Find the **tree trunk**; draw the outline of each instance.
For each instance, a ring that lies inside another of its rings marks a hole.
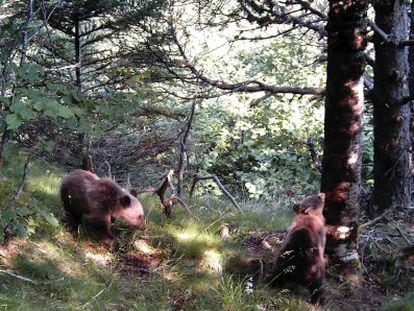
[[[82,90],[81,69],[81,61],[82,61],[81,57],[81,53],[80,32],[80,23],[78,19],[74,20],[74,26],[75,32],[74,36],[75,54],[75,65],[76,86],[80,94],[81,92],[82,94]]]
[[[410,97],[414,99],[414,47],[410,45],[409,50],[409,79],[408,81]],[[412,153],[414,149],[414,103],[413,99],[410,103],[410,131],[411,149]],[[410,40],[414,40],[414,2],[411,3],[410,22]],[[413,158],[411,155],[411,172],[410,176],[411,202],[413,199],[413,194],[414,176],[412,168],[414,167]]]
[[[339,0],[330,0],[329,5],[329,16],[327,28],[328,34],[328,60],[325,111],[324,150],[322,169],[321,191],[326,192],[326,202],[324,212],[328,229],[326,251],[331,266],[336,268],[337,272],[350,278],[358,273],[359,259],[356,247],[357,237],[357,221],[359,210],[359,202],[361,175],[361,157],[363,98],[363,73],[365,68],[364,51],[366,44],[366,18],[369,1],[358,1],[346,2]]]
[[[397,0],[382,0],[373,2],[376,15],[375,23],[384,33],[388,34],[389,42],[385,42],[383,37],[376,35],[375,42],[376,64],[374,70],[374,94],[373,98],[374,108],[374,177],[373,214],[380,214],[389,208],[397,208],[404,209],[410,206],[411,201],[410,194],[410,129],[409,125],[410,117],[410,108],[408,102],[404,102],[404,98],[408,96],[408,83],[407,78],[409,70],[408,63],[408,48],[398,46],[398,42],[407,39],[409,22],[406,2]]]

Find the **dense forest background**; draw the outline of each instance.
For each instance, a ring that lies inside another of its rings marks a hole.
[[[327,192],[326,218],[329,227],[327,254],[335,278],[346,279],[346,293],[356,300],[340,305],[344,292],[330,292],[332,299],[327,308],[347,310],[356,303],[364,310],[384,305],[394,298],[409,307],[412,302],[412,259],[414,242],[412,197],[412,75],[413,59],[410,21],[413,16],[412,3],[405,1],[365,1],[153,0],[0,1],[0,239],[5,246],[0,268],[9,272],[6,286],[1,288],[1,302],[12,308],[22,304],[12,276],[27,275],[25,290],[32,295],[30,285],[66,278],[57,262],[71,260],[81,262],[72,244],[71,258],[40,258],[29,244],[10,249],[10,243],[29,237],[31,241],[46,240],[55,247],[65,229],[57,193],[60,179],[72,169],[82,167],[113,178],[122,185],[142,192],[151,229],[143,241],[155,248],[147,254],[139,248],[140,238],[122,255],[107,255],[82,244],[88,251],[115,257],[94,260],[89,271],[91,293],[78,298],[84,308],[102,308],[98,298],[111,302],[115,293],[108,289],[126,286],[113,275],[122,271],[121,277],[145,279],[147,310],[153,302],[160,302],[161,309],[204,309],[215,301],[218,309],[271,309],[286,305],[293,309],[306,307],[282,296],[272,299],[266,291],[244,298],[245,280],[221,275],[214,293],[206,293],[193,285],[183,293],[177,288],[169,292],[171,279],[161,283],[150,278],[171,260],[174,266],[173,273],[184,274],[181,259],[187,264],[203,257],[200,244],[220,252],[222,259],[234,254],[234,245],[252,237],[264,239],[259,233],[285,229],[291,218],[290,206],[308,193]],[[67,284],[60,284],[60,288],[49,287],[43,294],[59,304],[72,300]],[[127,287],[118,306],[140,309],[127,299],[143,288]],[[232,232],[232,245],[221,245],[215,234],[224,227]],[[197,231],[202,228],[191,247],[172,235]],[[102,276],[98,271],[102,261],[113,270]],[[206,299],[201,302],[195,298],[197,292]],[[353,286],[363,286],[358,296]],[[76,283],[70,290],[76,291],[82,286]],[[8,292],[14,293],[15,300],[7,298]],[[127,231],[122,231],[124,240],[129,239]],[[213,241],[202,235],[211,232]],[[368,293],[375,298],[365,302]],[[395,292],[389,289],[398,282]]]

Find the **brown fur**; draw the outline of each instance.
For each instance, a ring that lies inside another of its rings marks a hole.
[[[100,178],[96,175],[85,170],[77,169],[70,173],[62,182],[60,192],[66,215],[67,221],[73,231],[75,231],[79,225],[82,225],[100,241],[107,246],[114,249],[117,245],[116,239],[111,231],[111,226],[112,218],[123,218],[133,229],[145,229],[144,213],[141,205],[139,201],[129,193],[124,190],[112,180],[105,178]]]
[[[280,249],[277,254],[273,264],[270,283],[276,286],[284,286],[294,284],[306,287],[310,291],[312,303],[321,303],[323,299],[323,284],[325,276],[325,264],[324,253],[326,238],[325,220],[322,213],[324,204],[325,196],[324,192],[317,195],[312,195],[307,197],[299,204],[295,204],[293,208],[296,213],[296,216]]]

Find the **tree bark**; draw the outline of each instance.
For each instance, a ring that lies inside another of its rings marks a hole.
[[[376,34],[375,41],[376,65],[374,69],[374,92],[373,96],[374,112],[374,173],[373,214],[377,215],[382,213],[389,208],[398,208],[403,210],[409,207],[411,203],[410,192],[410,149],[410,102],[402,100],[408,96],[408,83],[407,78],[409,70],[408,59],[408,48],[399,46],[398,43],[407,39],[409,22],[407,13],[408,5],[405,1],[395,0],[382,0],[373,2],[376,15],[375,20],[378,27],[392,39],[389,43],[385,43],[382,36]]]
[[[325,108],[324,151],[322,166],[321,191],[326,193],[326,200],[324,212],[328,229],[326,249],[330,265],[336,268],[337,272],[349,278],[358,275],[359,259],[356,246],[357,238],[357,221],[359,210],[359,201],[361,177],[361,154],[363,102],[364,104],[363,89],[364,83],[363,74],[365,67],[364,51],[366,46],[366,20],[369,1],[350,1],[330,0],[329,5],[329,16],[327,28],[328,34],[328,58]]]
[[[76,86],[80,94],[82,93],[82,88],[81,69],[81,61],[82,63],[81,54],[82,56],[81,52],[80,31],[80,22],[77,18],[74,21],[74,35],[75,55],[75,68]]]
[[[414,176],[412,168],[414,167],[413,158],[412,153],[414,149],[414,100],[411,100],[409,104],[410,104],[410,128],[411,150],[411,172],[410,176],[411,198],[411,202],[413,199],[413,194]],[[409,46],[409,78],[408,82],[409,88],[409,96],[414,99],[414,46]],[[411,3],[410,26],[410,40],[414,40],[414,2]]]

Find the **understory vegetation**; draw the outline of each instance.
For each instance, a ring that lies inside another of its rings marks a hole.
[[[121,246],[119,252],[110,252],[80,229],[78,237],[72,237],[63,221],[63,210],[58,195],[59,184],[64,172],[58,168],[35,162],[29,167],[26,186],[14,203],[16,216],[27,213],[27,206],[32,207],[32,216],[27,218],[24,237],[16,238],[0,247],[0,304],[4,310],[53,309],[76,310],[84,309],[89,310],[313,310],[313,306],[307,303],[305,298],[285,290],[270,289],[264,283],[251,284],[251,275],[238,264],[237,258],[260,257],[260,248],[271,240],[271,234],[287,228],[292,220],[291,203],[288,199],[278,202],[273,206],[244,206],[241,214],[223,198],[206,194],[196,198],[190,208],[191,214],[179,205],[174,207],[172,220],[167,219],[159,206],[159,200],[155,195],[143,194],[139,197],[145,206],[147,230],[133,232],[118,222],[115,226],[116,235],[120,238]],[[355,304],[366,310],[379,308],[388,304],[387,310],[411,310],[412,297],[408,294],[406,303],[400,296],[404,296],[412,283],[403,267],[395,267],[395,257],[388,255],[399,247],[395,244],[404,242],[395,229],[385,226],[376,231],[375,226],[363,231],[362,237],[371,241],[362,245],[373,245],[363,250],[366,274],[375,279],[369,284],[364,284],[358,291],[344,284],[337,288],[329,275],[327,284],[328,300],[324,310],[351,310]],[[14,160],[6,162],[6,175],[1,182],[19,183],[22,163],[16,153]],[[379,233],[389,229],[389,236],[394,236],[393,243],[384,243]],[[219,234],[223,226],[229,227],[230,237],[223,240]],[[397,296],[399,303],[391,303]]]

